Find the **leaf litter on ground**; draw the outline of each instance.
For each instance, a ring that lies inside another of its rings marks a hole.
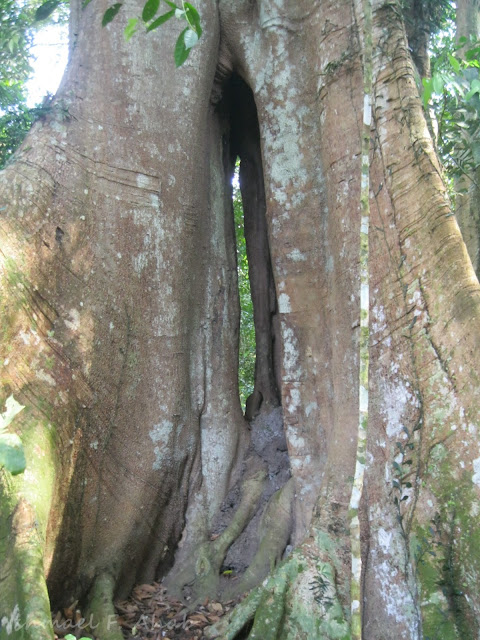
[[[128,599],[116,603],[117,621],[122,630],[125,640],[205,640],[204,629],[217,622],[238,603],[233,600],[223,603],[207,599],[193,608],[180,600],[168,595],[166,588],[160,583],[137,585]],[[54,614],[53,619],[56,640],[63,640],[69,633],[78,638],[90,638],[101,640],[95,636],[95,631],[88,628],[88,620],[83,621],[81,612],[76,602],[69,607]]]

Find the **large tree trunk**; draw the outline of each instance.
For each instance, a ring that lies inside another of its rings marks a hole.
[[[473,521],[480,509],[479,384],[476,362],[480,339],[480,289],[455,220],[449,215],[441,174],[421,107],[401,15],[390,2],[373,1],[373,23],[366,21],[362,2],[200,0],[204,35],[185,66],[176,72],[171,61],[176,25],[125,44],[120,19],[101,30],[101,8],[93,1],[82,12],[74,2],[76,41],[67,73],[50,115],[33,129],[12,166],[2,174],[2,401],[12,395],[26,407],[14,422],[28,449],[27,473],[13,480],[3,471],[1,535],[0,612],[18,609],[21,620],[32,623],[18,633],[29,639],[52,638],[47,591],[55,604],[83,597],[97,616],[102,601],[127,593],[133,584],[168,574],[169,586],[179,592],[187,585],[196,598],[215,593],[225,553],[253,517],[259,518],[259,548],[240,584],[247,589],[263,581],[212,636],[234,637],[254,617],[250,638],[346,638],[360,634],[351,624],[352,611],[362,610],[364,638],[478,637],[480,622],[480,541]],[[237,386],[238,301],[230,181],[235,154],[240,156],[257,335],[256,410],[270,411],[280,400],[292,478],[267,499],[265,464],[247,447],[259,437],[260,419],[249,431],[241,413]],[[357,459],[360,295],[360,224],[362,181],[362,128],[371,100],[373,117],[371,132],[370,393],[366,455]],[[355,467],[366,465],[360,520],[361,558],[352,557],[350,504]],[[221,503],[235,482],[243,490],[237,511],[219,537],[210,540]],[[265,582],[263,578],[289,541],[297,548]],[[351,580],[362,562],[362,594],[352,596]],[[364,96],[364,78],[373,73],[373,95]],[[121,10],[134,15],[141,5],[130,2]],[[101,640],[120,636],[105,626]],[[373,63],[364,52],[373,43]]]

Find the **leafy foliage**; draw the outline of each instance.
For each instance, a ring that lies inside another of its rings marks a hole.
[[[11,156],[20,145],[32,125],[35,118],[33,109],[28,109],[24,104],[20,104],[9,109],[4,115],[0,117],[0,169],[4,167]]]
[[[471,176],[480,164],[480,41],[461,38],[456,45],[452,34],[447,32],[434,44],[433,67],[431,78],[423,78],[423,98],[425,106],[432,105],[438,125],[438,135],[437,142],[440,155],[448,176],[457,177],[463,174]],[[460,56],[460,49],[464,49],[463,56]]]
[[[14,0],[3,0],[0,4],[0,169],[4,167],[9,158],[20,144],[36,119],[44,113],[44,107],[28,108],[26,104],[26,93],[25,84],[31,72],[29,58],[35,30],[44,25],[48,18],[48,24],[54,23],[59,24],[66,21],[68,13],[67,2],[58,0],[49,0],[43,4],[37,0],[21,3]],[[42,20],[42,25],[38,24]]]
[[[241,311],[240,324],[239,359],[238,377],[239,381],[239,393],[242,406],[245,406],[247,397],[253,392],[255,367],[255,332],[253,312],[253,304],[251,295],[245,237],[244,232],[243,209],[240,191],[238,184],[238,165],[237,163],[236,176],[233,185],[233,203],[236,237],[238,285]]]
[[[428,33],[433,34],[445,29],[447,22],[455,19],[455,10],[450,0],[400,0],[400,4],[405,21],[408,27],[410,21],[415,23],[416,29],[420,28]]]
[[[142,25],[150,32],[174,17],[187,23],[178,37],[174,49],[174,58],[176,66],[180,67],[187,59],[191,50],[197,43],[202,34],[201,22],[199,13],[191,3],[181,0],[181,6],[170,0],[162,0],[165,4],[169,6],[170,10],[157,17],[161,4],[161,0],[146,0],[140,18],[130,18],[123,32],[127,41],[131,39]],[[117,2],[109,7],[105,12],[102,19],[102,26],[105,26],[113,20],[122,7],[122,3]],[[84,7],[92,0],[85,0]],[[58,0],[48,0],[48,2],[55,2]]]
[[[32,41],[32,34],[30,30],[31,18],[28,9],[19,6],[15,0],[4,0],[0,5],[0,109],[5,110],[24,101],[24,84],[30,72],[29,57],[29,52]]]

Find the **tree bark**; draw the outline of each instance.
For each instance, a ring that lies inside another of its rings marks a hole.
[[[19,607],[21,620],[29,620],[31,596],[22,575],[26,564],[34,574],[36,625],[22,631],[26,639],[49,638],[47,586],[53,604],[72,598],[90,598],[90,608],[128,592],[133,584],[169,574],[169,584],[180,592],[187,583],[197,596],[214,595],[224,554],[258,509],[266,472],[248,449],[250,433],[240,410],[236,377],[239,315],[230,180],[234,154],[243,154],[246,197],[257,229],[257,284],[269,299],[257,296],[256,311],[263,363],[257,367],[257,387],[281,401],[292,479],[263,506],[258,554],[244,577],[244,587],[260,584],[211,635],[233,638],[253,619],[250,638],[350,638],[352,610],[360,607],[364,638],[478,637],[480,625],[480,541],[473,521],[480,508],[479,393],[480,289],[455,219],[450,216],[439,165],[422,109],[402,16],[391,2],[373,0],[373,26],[364,23],[364,2],[199,0],[204,35],[183,69],[174,70],[171,58],[176,25],[125,44],[120,21],[100,29],[101,11],[93,2],[78,14],[78,36],[64,82],[51,113],[33,129],[13,164],[2,175],[2,390],[26,406],[13,423],[27,445],[27,473],[13,481],[3,473],[2,534],[1,613]],[[360,246],[365,53],[367,38],[372,46],[373,96],[370,159],[370,395],[365,459],[357,461],[360,321]],[[356,464],[366,465],[360,513],[362,587],[359,602],[352,601],[351,497]],[[233,134],[241,116],[224,104],[232,73],[238,75],[253,94],[259,130],[249,126],[240,145]],[[215,516],[232,484],[240,482],[244,492],[231,522],[216,540],[210,540]],[[265,579],[265,557],[275,563],[289,540],[296,549]],[[133,15],[142,3],[123,7]]]

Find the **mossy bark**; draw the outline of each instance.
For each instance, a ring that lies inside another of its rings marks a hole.
[[[251,626],[248,637],[271,640],[313,640],[317,638],[328,640],[351,640],[349,610],[345,606],[344,594],[339,593],[336,581],[336,569],[338,563],[335,557],[335,542],[331,540],[322,548],[325,539],[323,535],[320,540],[309,539],[278,567],[270,577],[257,587],[229,614],[218,623],[206,631],[207,637],[233,640],[246,626]]]
[[[103,573],[95,578],[94,584],[89,593],[89,598],[87,608],[87,617],[91,628],[96,637],[102,640],[123,640],[123,634],[118,622],[113,602],[115,587],[115,578],[107,573]]]
[[[23,418],[23,438],[29,472],[14,478],[6,470],[0,470],[0,555],[3,559],[0,570],[0,606],[1,616],[0,637],[5,638],[12,634],[20,640],[51,640],[53,633],[50,610],[50,605],[45,576],[45,547],[48,518],[52,495],[53,480],[55,468],[52,460],[53,450],[49,435],[45,438],[48,427],[37,420],[27,411]]]

